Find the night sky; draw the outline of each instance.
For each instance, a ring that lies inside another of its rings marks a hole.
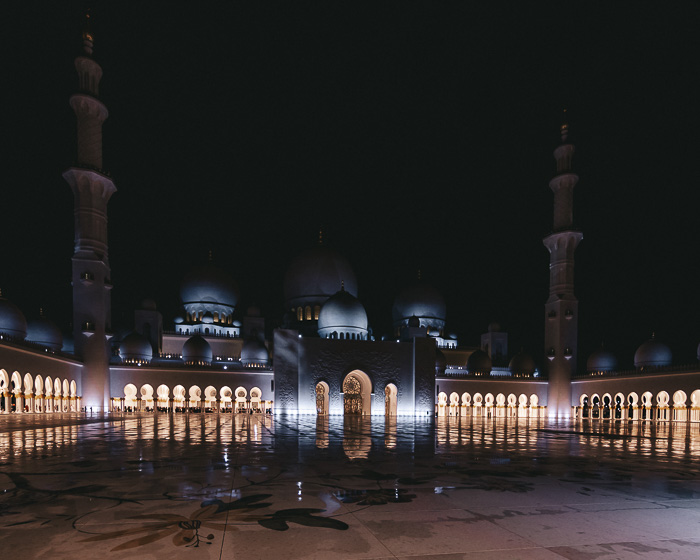
[[[133,311],[144,297],[155,298],[169,328],[177,311],[180,279],[191,266],[205,262],[211,249],[215,264],[230,272],[241,286],[241,309],[257,302],[272,327],[282,318],[282,274],[293,256],[315,244],[322,226],[326,243],[346,256],[356,270],[361,297],[376,335],[390,331],[392,302],[398,291],[421,272],[447,299],[448,331],[458,333],[461,344],[476,345],[490,321],[497,320],[509,331],[512,351],[523,347],[541,361],[549,256],[541,241],[551,230],[553,155],[565,106],[576,153],[575,223],[585,234],[576,254],[576,292],[580,302],[580,361],[603,341],[630,368],[635,348],[653,333],[672,348],[676,364],[693,362],[700,341],[697,208],[698,168],[697,13],[690,2],[641,9],[639,3],[551,3],[475,6],[473,2],[368,2],[364,3],[220,2],[179,6],[171,2],[94,2],[95,57],[105,70],[100,93],[111,114],[104,127],[104,160],[119,189],[109,204],[114,329],[132,326]],[[4,164],[0,288],[31,317],[40,307],[65,330],[70,322],[70,259],[73,241],[73,195],[60,174],[75,158],[75,121],[67,99],[78,87],[72,59],[80,52],[83,2],[23,3],[4,16],[2,154]]]

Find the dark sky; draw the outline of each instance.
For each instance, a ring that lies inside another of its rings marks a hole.
[[[111,113],[104,127],[104,159],[119,188],[109,204],[114,326],[131,326],[133,310],[144,296],[155,298],[169,325],[177,309],[179,282],[189,267],[205,261],[208,253],[240,283],[243,307],[255,301],[273,325],[282,315],[282,277],[289,260],[314,244],[322,225],[327,243],[345,255],[356,269],[361,298],[378,335],[389,329],[393,298],[418,271],[444,294],[448,307],[448,329],[473,346],[490,321],[499,320],[510,332],[511,347],[542,356],[544,303],[548,288],[548,254],[541,240],[551,229],[553,156],[564,106],[568,111],[579,181],[575,196],[575,220],[585,237],[576,254],[576,290],[580,303],[580,353],[584,357],[603,340],[625,366],[631,366],[634,349],[654,332],[673,349],[676,362],[692,362],[700,339],[697,206],[698,172],[697,13],[690,2],[641,10],[639,3],[554,3],[546,5],[446,2],[299,3],[225,2],[179,6],[172,2],[96,2],[92,10],[96,58],[105,69],[100,92]],[[71,61],[79,53],[83,2],[26,3],[4,16],[2,153],[4,170],[0,288],[31,317],[41,305],[62,328],[70,322],[70,258],[73,238],[72,193],[60,175],[75,157],[74,118],[66,100],[78,84]]]

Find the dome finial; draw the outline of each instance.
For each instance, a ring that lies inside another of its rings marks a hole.
[[[212,249],[209,249],[208,254],[208,262],[211,263],[213,262],[213,253]]]
[[[91,30],[90,11],[90,7],[86,11],[83,26],[82,36],[83,40],[83,49],[87,55],[91,56],[93,52],[93,48],[94,38]]]
[[[420,282],[421,278],[421,269],[419,268],[417,272],[417,278]]]
[[[40,307],[39,311],[39,315],[40,317],[44,317],[44,314],[43,307]]]
[[[323,245],[323,227],[322,225],[319,229],[318,243],[319,245]]]
[[[563,109],[563,122],[560,128],[561,133],[561,137],[562,143],[566,143],[568,136],[568,126],[567,109]]]
[[[344,284],[344,280],[341,280],[341,291],[345,292],[343,291],[345,291]]]

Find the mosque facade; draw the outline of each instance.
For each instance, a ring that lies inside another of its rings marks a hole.
[[[358,298],[358,283],[349,261],[319,240],[317,246],[299,254],[289,267],[283,281],[285,313],[282,326],[267,338],[265,319],[255,305],[241,311],[236,281],[210,263],[192,270],[183,279],[180,292],[181,314],[168,326],[152,300],[145,300],[134,313],[133,332],[115,338],[111,328],[111,274],[107,233],[108,203],[117,186],[102,167],[102,125],[109,112],[98,96],[102,69],[93,56],[93,37],[87,30],[83,36],[83,53],[74,60],[80,88],[69,100],[77,121],[77,163],[62,174],[74,195],[75,244],[72,259],[73,332],[66,338],[46,316],[29,321],[10,300],[0,295],[0,413],[8,414],[130,410],[147,411],[380,415],[511,417],[584,417],[626,420],[700,421],[700,366],[674,366],[669,348],[653,338],[639,346],[632,371],[620,371],[614,355],[602,348],[589,357],[585,372],[578,372],[578,304],[574,290],[574,253],[584,235],[573,227],[573,192],[578,179],[572,168],[574,149],[564,124],[561,144],[555,149],[556,173],[549,185],[553,193],[553,229],[543,242],[550,255],[550,290],[544,306],[545,363],[538,366],[527,353],[509,353],[507,332],[493,322],[476,346],[465,346],[446,331],[447,306],[440,293],[419,278],[397,295],[392,309],[393,335],[380,340],[372,333],[364,306]]]

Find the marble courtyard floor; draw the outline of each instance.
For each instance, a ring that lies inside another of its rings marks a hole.
[[[396,558],[453,560],[460,559],[700,559],[700,425],[593,421],[574,424],[529,420],[433,419],[331,418],[213,414],[54,415],[0,415],[0,540],[4,558],[106,558],[365,559]]]

